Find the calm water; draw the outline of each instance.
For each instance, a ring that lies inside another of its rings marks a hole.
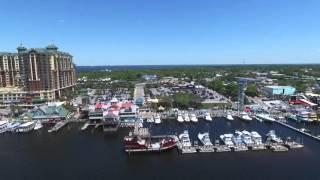
[[[219,134],[233,132],[237,129],[257,130],[261,135],[266,134],[270,129],[274,129],[278,135],[285,137],[289,136],[293,138],[302,137],[306,148],[282,153],[276,153],[269,151],[251,152],[205,153],[199,154],[179,155],[176,150],[164,153],[138,154],[129,156],[122,151],[122,138],[128,131],[123,129],[116,135],[108,135],[96,130],[80,131],[80,125],[71,124],[57,133],[47,133],[46,129],[28,134],[4,134],[0,136],[0,159],[1,179],[31,179],[35,180],[46,179],[119,179],[183,179],[199,178],[204,179],[228,179],[232,180],[243,179],[257,179],[261,180],[278,179],[320,179],[320,175],[318,172],[320,160],[320,142],[308,138],[275,124],[260,123],[255,121],[248,123],[240,121],[228,122],[223,119],[215,119],[214,123],[202,123],[185,125],[174,122],[169,122],[156,126],[151,127],[153,134],[162,134],[168,132],[179,133],[188,128],[194,141],[199,131],[209,131],[213,139],[218,138]]]

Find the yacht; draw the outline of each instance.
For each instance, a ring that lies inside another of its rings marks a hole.
[[[178,115],[177,120],[179,122],[184,122],[184,120],[181,113],[179,111]]]
[[[242,141],[246,144],[244,145],[251,146],[253,145],[252,136],[251,138],[251,133],[245,130],[241,132],[242,134],[241,133]]]
[[[154,119],[154,123],[156,124],[160,124],[161,123],[161,119],[159,114],[156,114],[155,118]]]
[[[42,128],[43,126],[41,122],[40,121],[36,121],[38,122],[35,124],[34,130],[38,130]]]
[[[212,121],[212,118],[209,112],[206,112],[205,115],[205,120],[210,121]]]
[[[274,130],[270,130],[268,134],[267,135],[267,139],[268,139],[276,143],[283,143],[282,139],[280,138],[276,135]]]
[[[190,119],[188,114],[187,111],[184,115],[184,121],[186,122],[190,122]]]
[[[22,124],[19,122],[10,122],[7,126],[7,131],[9,131],[13,132]]]
[[[235,119],[233,118],[231,112],[227,112],[227,117],[226,115],[227,120],[230,120],[231,121]]]
[[[260,134],[255,131],[252,131],[251,133],[251,137],[254,144],[257,145],[262,145],[263,143],[262,142],[262,138]]]
[[[224,135],[220,135],[220,139],[223,141],[226,146],[230,147],[234,147],[234,144],[232,140],[233,136],[233,134],[222,134]]]
[[[34,129],[36,123],[33,121],[30,121],[23,123],[17,127],[16,132],[28,132]]]
[[[210,139],[209,133],[207,132],[205,133],[198,133],[198,138],[204,146],[212,146],[213,145]]]
[[[235,134],[232,138],[233,143],[237,146],[240,146],[245,145],[243,141],[242,140],[242,132],[240,131],[235,131]]]
[[[0,123],[0,133],[6,132],[7,131],[7,127],[9,123],[7,120],[1,120]]]
[[[190,139],[189,134],[187,130],[186,130],[181,134],[179,135],[179,139],[182,146],[185,147],[191,147],[192,145]]]
[[[263,120],[263,121],[268,122],[273,122],[276,120],[273,118],[269,116],[271,115],[265,114],[256,114],[256,117]]]
[[[240,119],[247,121],[251,121],[252,119],[253,118],[249,117],[248,113],[247,113],[243,111],[243,113],[242,111],[239,115]]]
[[[309,117],[310,112],[306,111],[299,111],[297,115],[296,114],[297,120],[297,121],[304,122],[312,122],[312,121]]]
[[[193,113],[191,113],[190,116],[190,120],[193,122],[198,122],[198,120],[195,114]]]

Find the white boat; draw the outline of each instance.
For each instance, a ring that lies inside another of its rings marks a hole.
[[[198,120],[195,114],[193,113],[191,113],[190,116],[190,120],[193,122],[198,122]]]
[[[213,145],[210,139],[209,133],[207,132],[205,133],[198,133],[198,138],[204,146],[212,146]]]
[[[179,122],[184,122],[184,120],[181,113],[179,111],[178,115],[177,120]]]
[[[256,114],[256,117],[263,120],[264,121],[269,122],[273,122],[276,120],[273,118],[269,116],[271,115],[265,114]]]
[[[159,114],[157,114],[154,119],[154,123],[156,124],[160,124],[161,123],[161,119]]]
[[[229,112],[227,112],[227,117],[226,115],[227,120],[230,120],[231,121],[235,119],[233,118],[231,113]]]
[[[268,134],[267,135],[267,139],[268,139],[276,143],[283,143],[282,139],[280,138],[276,135],[274,130],[270,130]]]
[[[253,145],[252,136],[251,138],[251,133],[245,130],[240,133],[242,133],[241,136],[242,140],[245,144],[247,146],[252,146]]]
[[[3,133],[7,131],[7,127],[9,124],[10,123],[6,120],[1,120],[0,123],[0,133]]]
[[[232,140],[233,136],[233,134],[222,134],[224,135],[220,135],[220,139],[224,142],[225,145],[231,148],[232,147],[234,147],[234,144]]]
[[[297,115],[296,114],[297,121],[304,122],[312,122],[312,121],[309,117],[310,112],[306,111],[299,111]]]
[[[19,126],[18,127],[16,130],[16,132],[28,132],[34,129],[36,123],[33,121],[30,121],[23,123]]]
[[[189,134],[187,130],[186,130],[181,134],[179,135],[179,139],[182,146],[185,147],[191,147],[192,145],[190,139]]]
[[[212,118],[209,112],[206,112],[205,115],[205,120],[210,121],[212,121]]]
[[[38,130],[42,128],[43,126],[41,122],[40,121],[36,121],[38,122],[35,124],[34,130]]]
[[[184,116],[184,121],[186,122],[190,122],[190,119],[188,113],[185,113]]]
[[[262,145],[263,143],[262,142],[262,138],[260,134],[255,131],[252,131],[251,133],[251,137],[254,144],[257,145]]]
[[[249,117],[248,113],[244,112],[241,112],[239,115],[240,119],[247,121],[251,121],[252,119],[253,118]]]
[[[7,131],[9,131],[13,132],[22,124],[19,122],[10,122],[7,126]]]

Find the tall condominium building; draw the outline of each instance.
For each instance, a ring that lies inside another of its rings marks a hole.
[[[12,87],[21,86],[21,81],[20,66],[19,57],[17,53],[13,53],[1,52],[0,55],[0,87]]]
[[[36,100],[43,100],[52,101],[64,95],[68,91],[73,91],[76,83],[75,70],[75,65],[73,64],[72,57],[69,53],[58,51],[58,47],[54,45],[50,45],[44,48],[32,48],[28,49],[22,46],[17,47],[18,53],[0,53],[0,86],[8,88],[11,87],[19,88],[19,94],[24,91],[23,98],[20,100],[27,103]],[[0,101],[2,97],[9,97],[0,95]],[[11,94],[15,94],[12,91]],[[14,97],[20,97],[19,95]]]

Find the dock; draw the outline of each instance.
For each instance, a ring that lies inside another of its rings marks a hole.
[[[55,124],[52,128],[48,130],[49,133],[58,131],[67,124],[70,122],[66,120],[65,121],[61,121]]]
[[[304,135],[314,139],[318,141],[320,141],[320,138],[316,136],[312,135],[309,133],[302,131],[301,130],[290,125],[279,121],[273,121],[288,128],[295,131],[300,133]]]

